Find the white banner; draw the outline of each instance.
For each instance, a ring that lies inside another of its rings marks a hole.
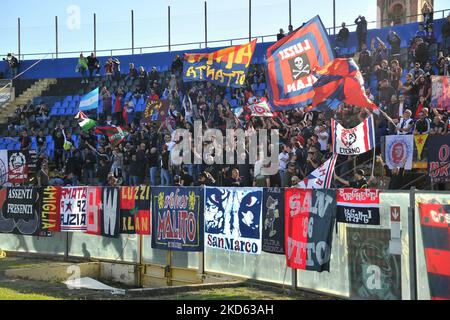
[[[386,164],[390,169],[403,167],[403,163],[406,158],[406,162],[404,167],[407,171],[412,169],[413,156],[414,144],[414,139],[413,135],[393,135],[391,136],[386,136],[385,151],[385,159]]]

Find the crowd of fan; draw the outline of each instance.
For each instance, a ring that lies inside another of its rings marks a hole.
[[[53,131],[55,155],[51,160],[46,155],[46,140],[42,131],[30,133],[37,137],[40,170],[35,180],[38,185],[137,185],[148,183],[152,186],[165,185],[203,185],[281,187],[295,186],[333,155],[331,148],[330,117],[334,116],[346,127],[354,127],[369,115],[367,111],[343,104],[336,113],[306,112],[301,108],[285,112],[275,112],[275,118],[262,118],[252,117],[247,109],[237,119],[231,101],[236,100],[238,105],[243,107],[256,102],[265,96],[255,90],[259,84],[266,83],[264,65],[251,65],[244,88],[227,90],[209,83],[186,84],[182,80],[183,61],[178,55],[175,59],[168,74],[158,72],[154,67],[150,73],[143,67],[137,68],[131,63],[127,74],[121,73],[120,60],[111,58],[101,67],[94,54],[86,58],[81,54],[77,68],[82,77],[82,83],[87,84],[104,69],[104,80],[138,79],[139,85],[131,97],[125,100],[126,93],[120,88],[115,92],[109,92],[105,86],[100,93],[103,103],[103,113],[97,117],[96,113],[88,115],[98,122],[98,126],[116,125],[123,126],[128,133],[126,139],[119,145],[113,147],[105,137],[98,138],[93,128],[88,132],[81,132],[77,149],[70,132],[61,125]],[[380,155],[380,139],[387,135],[420,133],[445,134],[450,130],[450,122],[447,111],[430,107],[432,75],[449,75],[450,15],[446,20],[442,29],[443,42],[435,45],[432,19],[427,18],[410,42],[409,55],[404,59],[400,52],[400,37],[391,31],[386,42],[390,44],[391,49],[379,38],[370,40],[370,49],[367,45],[367,23],[362,16],[356,20],[360,49],[354,58],[358,62],[366,83],[366,94],[379,105],[381,112],[375,112],[377,149]],[[246,164],[232,165],[189,164],[177,167],[171,164],[170,153],[174,146],[182,141],[173,141],[172,134],[175,129],[185,128],[193,132],[193,121],[201,120],[204,128],[257,130],[262,129],[278,129],[280,135],[279,172],[271,177],[262,175],[262,158],[253,165],[248,164],[249,153],[236,155],[246,160]],[[368,177],[363,170],[355,168],[352,157],[339,156],[336,168],[336,186],[364,187],[378,184],[374,176]],[[167,99],[171,105],[166,121],[141,124],[142,114],[136,111],[132,99],[142,97],[149,99]],[[28,106],[17,111],[17,121],[11,124],[18,130],[34,127],[28,121],[33,115],[36,122],[48,121],[48,109],[44,106]],[[404,183],[404,170],[398,169],[386,171],[392,177],[389,188],[400,189]],[[343,23],[343,28],[335,40],[339,47],[345,46],[348,40],[348,31]],[[25,129],[20,140],[22,150],[31,149],[31,139]],[[406,80],[402,82],[403,68],[407,69]],[[386,166],[379,156],[377,162]],[[67,141],[71,142],[72,147],[67,147]],[[375,86],[378,92],[370,92]],[[113,106],[112,93],[116,98]],[[281,29],[279,39],[284,36]]]

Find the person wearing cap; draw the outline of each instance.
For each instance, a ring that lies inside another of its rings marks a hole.
[[[369,183],[365,177],[365,172],[361,169],[357,169],[354,173],[354,180],[352,181],[348,181],[344,179],[343,179],[335,174],[335,179],[344,185],[344,186],[356,189],[364,189],[368,187],[368,183]],[[373,178],[369,179],[372,180],[372,179]]]

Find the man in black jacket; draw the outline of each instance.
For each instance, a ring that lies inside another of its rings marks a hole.
[[[396,168],[390,169],[384,162],[381,156],[377,156],[377,162],[381,164],[384,168],[386,171],[386,175],[391,178],[390,179],[388,190],[400,190],[405,184],[405,169],[404,169],[406,162],[406,158],[403,160],[401,168]]]
[[[60,127],[55,129],[53,134],[54,144],[54,160],[56,168],[59,172],[61,170],[63,166],[64,142],[64,137],[61,131],[65,128],[61,125]]]
[[[92,80],[94,71],[96,71],[96,75],[99,76],[100,74],[100,66],[99,61],[96,57],[95,53],[91,53],[91,55],[87,58],[88,62],[89,75],[89,79]]]
[[[337,39],[338,42],[340,46],[345,47],[347,47],[347,43],[349,38],[350,33],[344,21],[342,24],[342,27],[338,34]]]
[[[367,29],[367,22],[364,16],[359,15],[357,19],[356,18],[355,23],[357,26],[356,32],[358,40],[359,46],[359,50],[361,50],[364,43],[366,43],[368,30]]]

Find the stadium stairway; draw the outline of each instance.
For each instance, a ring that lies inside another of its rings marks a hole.
[[[49,89],[49,87],[57,83],[57,79],[42,79],[35,82],[31,87],[26,90],[12,101],[3,106],[0,111],[0,124],[7,124],[8,120],[14,113],[19,106],[24,105],[38,97],[45,91]]]

